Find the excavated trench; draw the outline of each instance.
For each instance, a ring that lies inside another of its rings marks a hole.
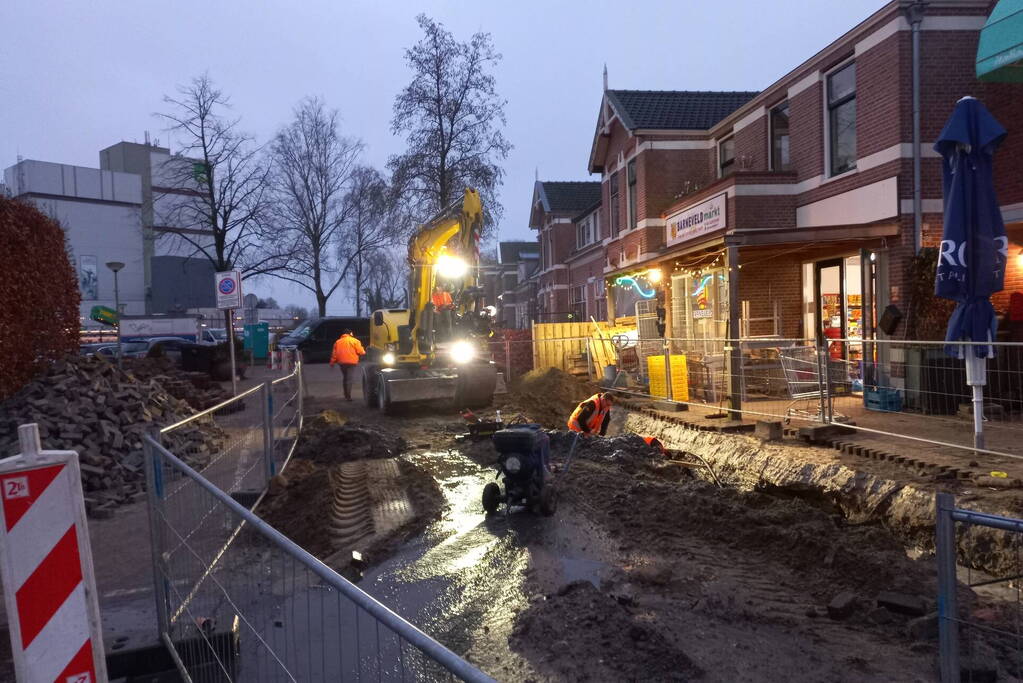
[[[824,510],[840,513],[849,524],[881,524],[906,546],[907,551],[914,554],[930,553],[934,551],[935,492],[944,490],[959,494],[957,504],[962,507],[1012,517],[1020,517],[1013,500],[993,496],[988,499],[975,495],[969,483],[930,476],[919,476],[898,466],[878,467],[876,472],[839,461],[828,451],[792,440],[766,441],[750,435],[699,430],[682,418],[674,418],[641,409],[626,410],[622,423],[623,431],[655,436],[671,451],[699,455],[727,485],[744,491],[757,491],[776,496],[798,498]],[[1018,538],[1004,532],[980,527],[961,528],[957,538],[960,565],[1003,577],[1019,572]],[[696,469],[697,476],[708,477],[706,470]]]

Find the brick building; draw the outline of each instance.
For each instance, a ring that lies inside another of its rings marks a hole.
[[[603,288],[599,286],[601,270],[598,266],[603,257],[599,249],[593,222],[597,221],[596,230],[599,231],[599,210],[601,198],[601,184],[597,182],[565,182],[537,181],[534,186],[529,227],[537,230],[540,247],[540,256],[537,298],[536,322],[562,322],[573,319],[577,313],[587,312],[587,282],[593,298],[591,306],[596,312],[597,301],[603,297]],[[580,244],[576,226],[589,225],[591,238]],[[574,283],[571,278],[573,270],[578,281]],[[583,298],[573,300],[577,295]]]
[[[997,192],[1010,235],[1010,261],[1005,294],[995,300],[1003,312],[1010,292],[1023,285],[1021,270],[1023,231],[1023,84],[979,83],[974,75],[978,36],[993,3],[964,0],[926,3],[922,15],[911,15],[912,2],[894,0],[761,92],[653,92],[604,89],[589,162],[591,173],[600,173],[603,198],[601,229],[609,310],[616,315],[633,315],[636,301],[647,296],[663,298],[668,332],[675,337],[714,338],[737,335],[819,338],[829,326],[853,340],[873,328],[872,319],[890,303],[908,312],[906,267],[918,244],[937,245],[942,229],[941,161],[931,147],[958,99],[966,94],[980,98],[1010,133],[995,157]],[[914,199],[913,28],[919,28],[920,128],[920,209]],[[729,330],[730,299],[736,299],[733,322],[738,330]],[[564,283],[569,284],[570,260],[552,261],[565,266]],[[902,336],[904,321],[893,334]],[[655,269],[661,280],[647,277]],[[855,345],[847,352],[856,360]]]
[[[526,284],[536,269],[539,259],[538,243],[530,241],[499,242],[496,261],[482,261],[480,267],[480,279],[484,292],[484,300],[497,309],[497,319],[499,327],[510,328],[528,327],[533,309],[527,305],[533,296],[528,294],[528,286],[524,288],[522,305],[523,311],[520,317],[519,310],[518,292],[520,284]]]

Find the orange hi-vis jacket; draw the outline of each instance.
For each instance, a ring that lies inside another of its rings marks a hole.
[[[365,351],[360,341],[350,334],[343,334],[334,344],[330,361],[330,365],[338,364],[357,364],[359,361],[359,357],[365,355]]]
[[[574,431],[594,434],[599,433],[605,417],[611,411],[611,406],[609,402],[603,398],[601,394],[595,394],[585,401],[581,402],[574,410],[569,419],[567,425],[570,430]],[[579,417],[583,409],[584,404],[588,402],[593,402],[595,408],[584,426],[579,423]]]
[[[445,291],[438,292],[432,293],[432,303],[434,304],[435,310],[442,310],[451,307],[453,302],[450,292]]]

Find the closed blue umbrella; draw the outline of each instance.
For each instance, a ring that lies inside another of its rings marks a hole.
[[[989,297],[1003,288],[1008,242],[994,188],[992,166],[993,154],[1007,133],[978,99],[965,97],[959,101],[934,146],[943,159],[944,227],[936,273],[935,294],[956,301],[957,305],[949,321],[946,341],[993,342],[997,323]],[[967,382],[973,389],[976,445],[983,449],[982,419],[983,415],[982,387],[985,383],[985,358],[994,355],[994,347],[989,345],[965,346],[950,344],[946,349],[953,355],[966,358]]]

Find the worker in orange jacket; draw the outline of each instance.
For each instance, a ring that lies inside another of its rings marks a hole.
[[[609,422],[611,410],[614,402],[614,396],[610,393],[597,393],[579,404],[571,415],[567,424],[570,430],[586,434],[605,436]]]
[[[435,312],[434,328],[438,335],[438,341],[446,341],[451,337],[453,302],[451,293],[438,284],[435,287],[431,297]]]
[[[351,329],[345,329],[340,337],[334,344],[330,362],[331,366],[338,364],[342,373],[344,396],[346,401],[351,401],[351,386],[360,357],[366,353],[360,341],[354,336]]]

